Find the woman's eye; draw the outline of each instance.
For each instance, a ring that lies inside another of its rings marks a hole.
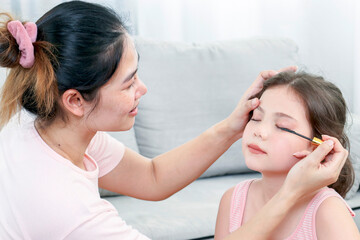
[[[259,119],[253,118],[249,119],[252,121],[259,122],[261,120]]]
[[[135,79],[136,81],[135,77],[134,77],[131,83],[127,88],[129,89],[135,85]]]
[[[134,80],[131,85],[130,84],[128,88],[130,88],[134,86]]]

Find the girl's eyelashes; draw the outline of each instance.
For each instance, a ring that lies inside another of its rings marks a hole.
[[[259,122],[261,120],[259,119],[251,118],[250,120],[252,121]]]
[[[283,131],[284,128],[289,130],[293,130],[291,128],[283,126],[284,125],[280,125],[276,124],[275,126],[277,126],[275,127]]]

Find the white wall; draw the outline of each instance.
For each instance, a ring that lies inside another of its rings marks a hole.
[[[360,4],[358,0],[290,0],[187,0],[90,0],[112,7],[123,15],[127,15],[132,24],[133,33],[149,38],[163,40],[195,42],[204,42],[217,40],[247,38],[256,36],[287,37],[292,39],[299,45],[300,67],[317,74],[321,74],[331,81],[335,82],[342,90],[351,110],[360,114],[360,98],[358,94],[360,87],[360,80],[354,81],[360,77],[360,52]],[[35,21],[43,13],[61,1],[57,0],[2,0],[0,8],[7,10],[13,10],[21,15],[23,20],[30,20]]]
[[[204,42],[208,41],[262,36],[279,37],[287,37],[292,39],[299,45],[300,67],[313,73],[323,75],[327,79],[336,83],[342,91],[348,103],[351,110],[360,113],[360,98],[355,93],[360,90],[360,84],[355,81],[355,73],[360,63],[360,41],[360,20],[356,22],[356,18],[360,13],[360,8],[355,5],[360,5],[357,0],[294,0],[290,1],[286,0],[249,0],[245,1],[231,0],[175,0],[171,1],[159,0],[138,0],[138,34],[146,37],[178,41],[190,41]],[[358,41],[354,40],[356,35]]]

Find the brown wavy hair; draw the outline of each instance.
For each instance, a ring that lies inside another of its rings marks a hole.
[[[266,90],[277,86],[281,86],[285,85],[290,87],[302,100],[307,111],[307,118],[312,128],[314,136],[321,139],[322,134],[332,136],[338,139],[345,149],[350,150],[349,140],[344,130],[345,130],[347,108],[346,103],[339,88],[329,81],[325,81],[323,77],[314,75],[308,73],[302,72],[295,73],[291,72],[283,72],[276,75],[272,78],[265,81],[263,88],[260,92],[253,97],[260,98]],[[349,157],[348,156],[337,181],[329,186],[338,192],[343,197],[345,197],[347,192],[349,191],[354,182],[354,171]]]

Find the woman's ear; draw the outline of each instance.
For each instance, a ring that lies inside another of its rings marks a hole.
[[[80,93],[77,90],[73,89],[68,89],[62,94],[61,98],[61,102],[65,110],[69,112],[78,117],[83,117],[85,114],[85,106],[84,104],[86,103],[84,99]]]

